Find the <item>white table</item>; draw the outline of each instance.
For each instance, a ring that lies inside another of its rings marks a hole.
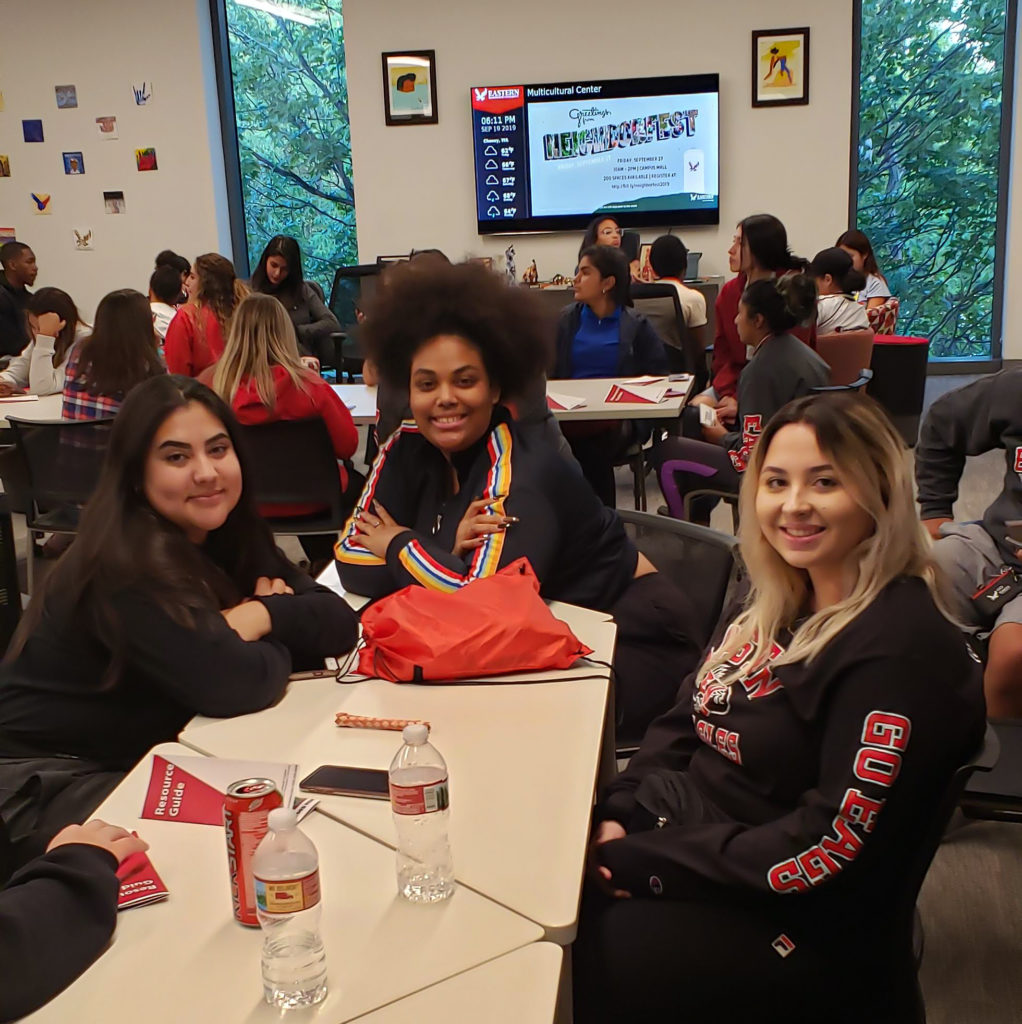
[[[572,396],[586,399],[586,406],[574,409],[552,409],[555,419],[566,421],[629,419],[674,419],[678,417],[688,395],[666,398],[657,404],[640,402],[608,403],[605,399],[610,389],[621,382],[620,378],[610,379],[558,379],[548,381],[548,392]],[[688,393],[692,390],[693,378],[689,378]],[[671,387],[684,386],[671,381]]]
[[[334,391],[341,399],[349,410],[356,425],[363,425],[376,423],[377,405],[376,387],[363,384],[343,384],[341,385],[331,385]]]
[[[491,682],[486,684],[400,685],[373,679],[349,684],[320,679],[294,682],[276,707],[234,719],[194,718],[181,733],[181,742],[205,754],[234,758],[253,757],[298,763],[300,779],[324,763],[386,769],[401,743],[398,733],[335,727],[333,718],[338,711],[381,717],[420,718],[431,722],[433,739],[449,765],[451,784],[451,837],[456,876],[465,885],[542,925],[547,938],[565,945],[574,939],[594,790],[600,758],[609,683],[607,667],[592,664],[564,672],[533,675],[535,682]],[[319,810],[387,844],[395,842],[388,803],[348,797],[322,796]],[[556,603],[551,606],[594,651],[593,657],[610,664],[617,626],[603,614]]]
[[[8,415],[21,419],[43,421],[61,419],[63,396],[59,393],[51,395],[43,396],[34,400],[24,401],[5,401],[0,398],[0,427],[6,427],[6,419]]]
[[[138,819],[152,761],[148,755],[97,811],[99,817],[137,830],[150,844],[150,857],[171,893],[167,902],[121,912],[113,946],[61,995],[28,1019],[35,1024],[110,1020],[143,1021],[147,1024],[180,1024],[184,1021],[279,1022],[282,1015],[263,1002],[260,975],[261,932],[235,923],[231,912],[224,832],[218,827]],[[443,906],[414,906],[397,897],[392,850],[316,812],[301,825],[319,849],[323,900],[322,930],[327,954],[329,994],[318,1009],[290,1014],[294,1021],[321,1020],[339,1024],[399,1000],[429,986],[536,941],[542,933],[536,925],[463,887]],[[192,753],[177,743],[154,748],[159,754]]]
[[[585,398],[587,406],[570,410],[552,410],[557,420],[660,419],[672,419],[678,417],[688,395],[668,398],[657,404],[637,403],[607,403],[605,399],[611,387],[621,379],[587,379],[583,380],[553,380],[548,382],[548,391]],[[361,384],[344,385],[333,385],[334,390],[349,409],[356,425],[376,423],[376,388]]]
[[[557,945],[546,942],[534,943],[416,993],[360,1018],[358,1024],[522,1024],[552,1024],[564,951]]]

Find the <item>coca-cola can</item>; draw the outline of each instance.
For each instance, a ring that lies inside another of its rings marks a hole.
[[[247,926],[258,926],[252,869],[252,858],[257,847],[268,831],[268,815],[271,810],[282,806],[283,798],[273,781],[268,779],[252,778],[234,782],[228,786],[224,803],[224,820],[232,899],[235,919]]]

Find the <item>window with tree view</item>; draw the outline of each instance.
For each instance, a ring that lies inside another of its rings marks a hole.
[[[891,292],[901,300],[897,333],[931,338],[931,359],[987,359],[999,354],[993,346],[995,289],[999,293],[995,256],[999,202],[1004,201],[999,179],[1002,113],[1005,76],[1005,50],[1008,0],[861,0],[861,42],[858,139],[857,224],[870,238]]]
[[[224,0],[239,154],[245,229],[249,260],[253,269],[267,241],[277,233],[297,237],[302,249],[304,274],[329,290],[336,266],[357,263],[357,256],[342,10],[341,0]]]

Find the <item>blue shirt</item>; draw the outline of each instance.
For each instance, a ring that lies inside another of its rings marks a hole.
[[[574,338],[571,351],[571,375],[574,379],[597,378],[607,378],[616,376],[620,357],[620,332],[621,310],[618,306],[611,315],[602,319],[597,317],[587,304],[582,306],[580,324]]]

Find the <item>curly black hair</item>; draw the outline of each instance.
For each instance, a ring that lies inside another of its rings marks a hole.
[[[408,387],[412,360],[416,351],[432,338],[446,334],[459,336],[478,348],[488,375],[506,397],[520,396],[525,386],[547,368],[552,356],[556,323],[552,315],[527,288],[508,285],[503,278],[476,263],[453,264],[423,255],[410,262],[389,267],[367,309],[361,336],[367,356],[375,362],[380,376],[393,387]]]

